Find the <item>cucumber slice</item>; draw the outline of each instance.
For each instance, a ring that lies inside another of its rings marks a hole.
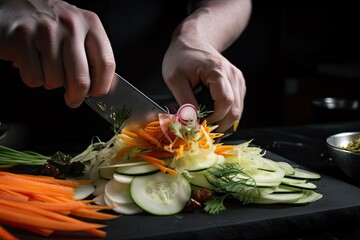
[[[283,178],[285,175],[284,171],[280,168],[277,168],[276,171],[259,170],[254,173],[250,174],[249,175],[254,179],[255,183],[250,185],[254,186],[256,183],[256,186],[261,187],[273,187],[277,186],[281,183]],[[241,174],[236,175],[240,179],[247,179],[250,177],[249,176]]]
[[[107,206],[114,206],[114,208],[112,208],[112,210],[118,213],[126,215],[132,215],[137,214],[142,212],[144,211],[133,202],[128,203],[124,204],[118,204],[110,200],[107,195],[104,195],[104,200]]]
[[[290,175],[289,175],[286,177],[302,179],[317,180],[321,178],[321,175],[317,173],[307,170],[299,168],[293,168],[294,170],[294,174]]]
[[[141,208],[147,212],[156,215],[172,215],[181,212],[188,202],[191,196],[191,186],[188,180],[183,175],[177,176],[169,174],[164,174],[162,171],[151,175],[141,176],[135,176],[130,185],[130,194],[135,203]]]
[[[314,183],[308,182],[306,181],[308,180],[296,179],[295,179],[284,177],[281,184],[294,187],[302,189],[314,190],[318,188],[317,187]]]
[[[113,175],[113,174],[115,171],[115,169],[113,168],[103,168],[99,167],[98,170],[99,168],[99,174],[101,178],[109,180],[112,179]]]
[[[288,163],[286,162],[277,162],[278,166],[285,171],[285,175],[287,176],[288,175],[293,175],[295,172],[294,168]]]
[[[213,185],[211,185],[206,176],[207,170],[203,170],[205,171],[195,172],[191,172],[189,179],[190,184],[198,187],[210,189],[214,189]]]
[[[93,198],[95,204],[100,205],[107,205],[104,199],[104,193],[100,194]]]
[[[258,168],[262,170],[274,172],[278,167],[277,162],[274,161],[266,158],[260,157],[262,158],[259,158],[259,160],[261,159],[262,160],[257,162]]]
[[[93,184],[80,184],[80,185],[76,187],[74,194],[74,199],[77,200],[82,200],[86,198],[92,194],[94,192],[95,188]]]
[[[219,155],[214,153],[210,153],[210,154],[202,156],[197,157],[193,157],[191,160],[191,164],[187,169],[188,171],[193,172],[202,171],[208,169],[213,166],[217,163],[219,159]]]
[[[287,203],[291,203],[295,202],[303,197],[306,194],[303,192],[299,192],[297,193],[273,193],[266,195],[264,195],[259,198],[253,198],[253,203],[258,204],[268,204]]]
[[[91,182],[94,183],[95,183],[101,179],[100,174],[99,176],[98,166],[99,168],[99,163],[97,163],[95,164],[90,167],[88,175]]]
[[[296,187],[293,187],[280,184],[275,190],[274,193],[286,193],[301,192],[302,190]]]
[[[322,198],[323,195],[314,191],[310,190],[304,190],[305,193],[303,197],[292,203],[297,204],[307,204],[318,200]]]
[[[133,176],[121,174],[115,172],[113,175],[113,179],[117,182],[119,183],[130,184],[133,178]]]
[[[115,168],[115,172],[120,174],[134,176],[141,175],[145,175],[152,174],[159,171],[159,170],[155,165],[151,164],[145,164],[143,165],[137,165],[131,166],[119,167]]]
[[[105,189],[105,196],[114,203],[117,204],[124,204],[133,202],[133,201],[130,195],[130,189],[129,191],[130,185],[131,184],[127,184],[119,183],[113,179],[106,184]]]
[[[93,193],[91,193],[95,196],[97,196],[103,193],[104,193],[105,189],[105,187],[107,183],[110,180],[103,179],[101,179],[94,184],[95,185],[95,189]]]

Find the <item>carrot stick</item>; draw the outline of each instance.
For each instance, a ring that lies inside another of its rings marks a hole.
[[[138,133],[141,138],[142,136],[142,138],[151,142],[156,145],[159,149],[162,149],[162,146],[160,142],[154,137],[142,129],[140,129]]]
[[[175,170],[164,166],[157,163],[152,163],[157,167],[161,170],[161,171],[165,173],[169,173],[174,175],[178,175],[178,174]]]
[[[122,131],[122,134],[124,134],[132,138],[138,138],[138,135],[137,134],[132,132],[125,129],[120,130]]]
[[[164,161],[150,156],[144,155],[146,154],[139,154],[141,153],[137,154],[138,157],[143,158],[143,159],[148,161],[152,163],[156,163],[162,165],[166,164],[164,162]]]
[[[121,157],[133,147],[134,146],[129,145],[127,146],[126,146],[123,148],[116,154],[115,159],[116,160],[120,160]]]
[[[56,214],[67,220],[65,222],[58,219],[56,220],[43,215],[39,215],[31,214],[27,211],[23,211],[18,208],[9,207],[4,205],[0,209],[0,221],[5,220],[9,222],[13,222],[14,224],[19,223],[28,224],[26,225],[37,227],[51,229],[55,230],[70,231],[83,231],[89,229],[95,229],[105,227],[105,225],[92,223],[88,223],[79,221],[75,224],[67,219],[67,217],[59,214]],[[51,213],[50,210],[46,212]],[[54,216],[54,214],[51,215]]]
[[[4,228],[0,225],[0,239],[9,240],[18,240],[18,238],[14,236],[14,235],[9,232]]]
[[[19,193],[18,192],[7,189],[1,189],[0,192],[0,198],[13,199],[19,201],[28,201],[30,197],[23,194]]]
[[[84,208],[73,210],[71,214],[79,217],[83,217],[91,219],[104,220],[108,220],[112,219],[117,218],[117,215],[110,214],[102,212],[94,211],[89,209]]]
[[[74,198],[74,189],[80,184],[88,184],[89,180],[84,180],[74,181],[54,179],[50,177],[26,175],[0,172],[0,222],[12,226],[28,230],[44,236],[48,236],[57,230],[70,231],[85,231],[97,236],[102,237],[106,237],[106,232],[98,229],[107,226],[103,224],[89,223],[70,216],[75,215],[97,220],[106,220],[115,218],[118,216],[101,212],[99,210],[111,209],[114,206],[107,206],[89,205],[91,200],[76,201]]]
[[[10,176],[15,177],[21,179],[34,180],[32,181],[47,183],[54,184],[58,184],[64,186],[73,187],[73,188],[78,186],[80,183],[77,181],[73,181],[61,179],[57,179],[53,177],[47,176],[36,175],[22,174],[17,174],[6,172],[1,172],[0,175],[5,176]]]
[[[39,182],[32,180],[27,180],[20,178],[19,178],[12,176],[0,176],[0,183],[4,185],[8,184],[14,186],[15,186],[19,189],[20,188],[25,188],[23,192],[31,188],[31,189],[38,190],[42,190],[45,192],[49,191],[55,194],[56,193],[62,195],[72,195],[75,189],[71,187],[54,184]]]

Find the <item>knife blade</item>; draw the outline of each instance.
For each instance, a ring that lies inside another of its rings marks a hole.
[[[109,91],[106,95],[98,97],[94,97],[90,96],[85,99],[86,104],[111,124],[114,122],[110,119],[112,115],[116,109],[120,109],[124,107],[127,109],[131,109],[131,114],[125,125],[124,129],[131,131],[137,130],[143,127],[149,122],[157,119],[159,113],[166,113],[165,109],[163,108],[126,80],[119,75],[115,73],[113,80],[112,85]]]

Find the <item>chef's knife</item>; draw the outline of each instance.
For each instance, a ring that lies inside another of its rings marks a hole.
[[[98,113],[105,119],[112,124],[113,124],[112,118],[115,111],[123,108],[131,110],[130,117],[127,121],[124,128],[131,131],[137,130],[143,127],[149,122],[157,119],[159,113],[166,113],[165,109],[160,106],[155,102],[130,83],[123,78],[117,74],[115,74],[111,88],[108,94],[100,97],[88,97],[84,100],[90,107]]]

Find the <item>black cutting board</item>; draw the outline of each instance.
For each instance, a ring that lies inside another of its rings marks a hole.
[[[318,229],[326,229],[332,226],[340,226],[340,224],[349,224],[360,222],[360,189],[356,187],[322,174],[322,179],[313,181],[318,187],[317,192],[323,194],[323,198],[313,203],[306,205],[243,205],[234,200],[225,202],[227,210],[216,215],[210,215],[201,211],[193,213],[182,213],[172,216],[156,216],[145,213],[129,216],[120,216],[116,219],[106,222],[109,226],[104,229],[107,233],[106,239],[122,240],[129,239],[207,239],[253,239],[274,236],[278,234],[286,235],[296,232],[306,232]],[[47,239],[98,239],[94,236],[86,233],[57,232]],[[12,232],[21,239],[31,240],[36,239],[46,239],[25,231],[11,228]],[[268,151],[266,157],[278,161],[290,161]]]

